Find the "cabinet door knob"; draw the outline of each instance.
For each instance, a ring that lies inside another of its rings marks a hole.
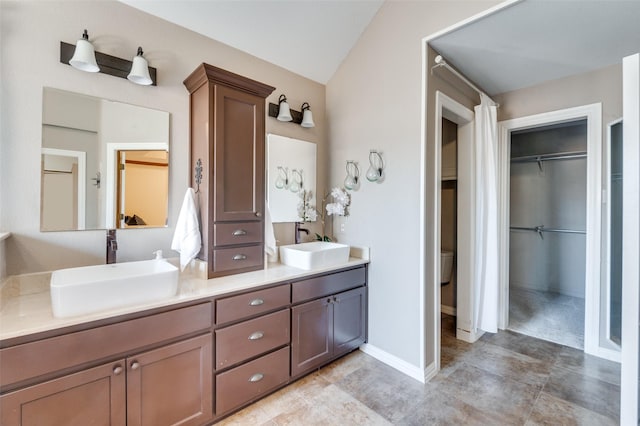
[[[258,340],[264,337],[264,333],[260,331],[257,331],[253,333],[248,337],[248,340]]]
[[[242,229],[237,229],[239,230],[235,230],[232,234],[234,236],[242,236],[247,235],[247,231]]]
[[[338,303],[340,302],[338,298],[336,297],[338,296],[333,296],[333,302]]]
[[[240,260],[244,260],[247,259],[247,256],[243,254],[238,254],[233,256],[232,260],[236,261]]]
[[[130,366],[131,370],[137,370],[140,366],[139,362],[135,361],[133,361]]]
[[[327,303],[332,303],[332,301],[330,297],[328,298],[327,299]]]
[[[256,373],[249,378],[249,382],[257,382],[263,379],[264,377],[264,375],[260,373]]]
[[[260,212],[256,212],[255,215],[257,217],[261,217],[262,215],[262,213]]]
[[[264,300],[259,298],[253,300],[248,304],[251,306],[258,306],[263,304],[264,302]]]
[[[114,375],[118,375],[122,373],[123,369],[121,365],[117,364],[118,365],[115,365],[113,369],[113,373]]]

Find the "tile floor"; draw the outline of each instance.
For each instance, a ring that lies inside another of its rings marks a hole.
[[[620,371],[618,364],[589,356],[578,350],[508,331],[486,335],[473,345],[455,339],[455,318],[443,314],[442,341],[442,370],[426,386],[359,351],[353,353],[275,393],[219,423],[225,425],[500,425],[613,425],[618,424]]]
[[[556,293],[520,288],[511,285],[509,292],[509,330],[579,349],[584,348],[584,331],[585,299]]]

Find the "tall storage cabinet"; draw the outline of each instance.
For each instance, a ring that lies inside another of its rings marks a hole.
[[[264,221],[265,99],[275,88],[207,64],[202,64],[183,82],[190,93],[191,157],[191,185],[197,192],[200,209],[200,221],[202,229],[203,247],[198,257],[208,262],[208,278],[261,269],[264,267]]]

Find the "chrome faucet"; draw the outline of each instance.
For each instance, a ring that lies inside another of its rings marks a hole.
[[[116,252],[118,248],[116,237],[116,229],[107,229],[106,246],[106,263],[111,264],[116,263]]]
[[[300,232],[303,232],[309,235],[309,230],[305,228],[301,228],[302,223],[300,222],[295,222],[295,244],[299,244],[301,242],[300,237]]]

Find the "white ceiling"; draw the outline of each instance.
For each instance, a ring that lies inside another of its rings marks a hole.
[[[351,49],[382,4],[383,0],[175,0],[154,1],[150,0],[121,0],[122,2],[146,12],[194,31],[323,84],[329,80]]]
[[[640,52],[640,0],[525,0],[468,25],[430,41],[430,45],[444,57],[446,61],[464,74],[490,95],[494,95],[537,84],[549,80],[602,68],[617,63],[625,56]]]

